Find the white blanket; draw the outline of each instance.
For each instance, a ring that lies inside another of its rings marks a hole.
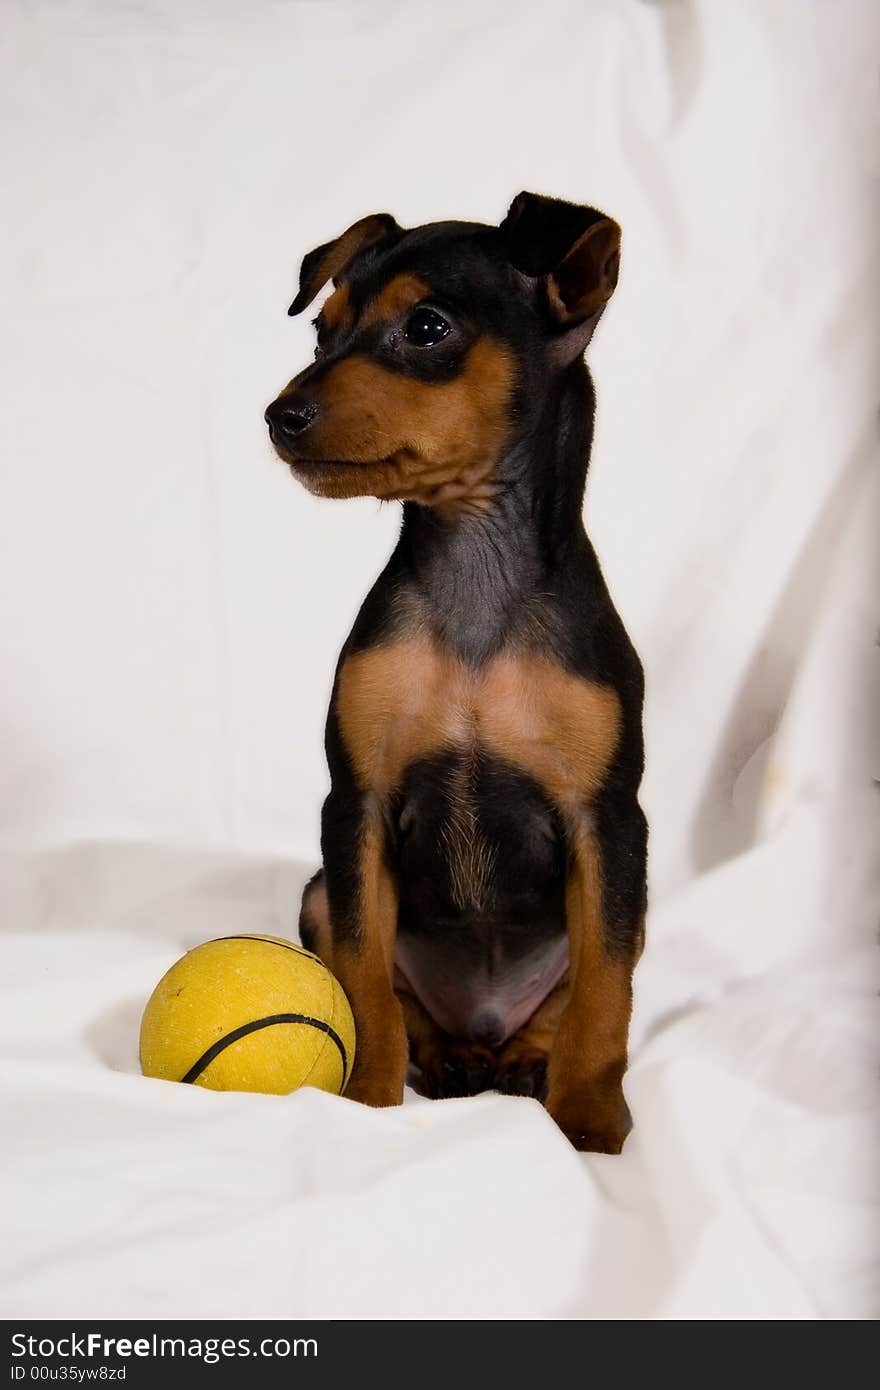
[[[0,1314],[31,1317],[838,1318],[876,1314],[875,1070],[876,766],[870,758],[877,290],[870,154],[880,10],[869,0],[657,0],[320,4],[144,0],[137,7],[43,2],[6,8],[1,58],[3,449],[0,507],[0,896],[0,1112],[4,1119]],[[187,947],[228,930],[294,933],[300,884],[317,861],[318,810],[325,787],[321,731],[335,654],[397,527],[395,507],[317,502],[293,484],[265,441],[261,409],[311,353],[308,325],[285,318],[301,255],[368,211],[391,210],[404,225],[447,216],[496,221],[520,187],[598,204],[624,225],[622,281],[590,352],[600,402],[586,521],[648,676],[646,809],[652,826],[650,943],[639,970],[628,1093],[636,1124],[622,1158],[575,1155],[536,1102],[491,1096],[376,1112],[308,1089],[284,1099],[213,1093],[140,1078],[135,1054],[140,1010],[159,974]]]

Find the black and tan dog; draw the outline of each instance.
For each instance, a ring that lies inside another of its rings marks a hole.
[[[318,317],[316,361],[291,381],[265,413],[275,449],[308,490],[325,497],[372,496],[403,501],[402,533],[387,566],[368,595],[340,656],[325,737],[332,786],[322,816],[323,869],[304,891],[301,937],[335,971],[350,999],[357,1025],[357,1055],[347,1095],[376,1107],[400,1103],[410,1060],[425,1094],[450,1097],[489,1089],[538,1096],[577,1148],[617,1153],[629,1127],[623,1092],[632,974],[643,943],[647,829],[636,797],[643,769],[641,666],[606,589],[581,517],[595,400],[583,353],[617,281],[621,232],[615,222],[592,209],[522,193],[498,228],[451,221],[404,230],[387,214],[368,216],[304,257],[293,315],[306,308],[330,279],[335,287]]]

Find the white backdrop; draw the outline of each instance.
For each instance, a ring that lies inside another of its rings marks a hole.
[[[870,1],[546,0],[541,4],[154,0],[128,8],[90,0],[6,4],[0,74],[4,414],[0,511],[0,872],[9,973],[0,997],[15,1212],[1,1305],[15,1313],[652,1317],[865,1316],[871,1305],[870,1258],[871,940],[878,895],[867,676],[874,633],[870,473],[876,438],[877,258],[874,65],[880,13]],[[652,827],[650,946],[639,976],[630,1097],[638,1125],[622,1160],[574,1157],[535,1104],[490,1098],[377,1115],[310,1093],[286,1101],[204,1096],[136,1078],[136,1017],[155,979],[181,949],[223,928],[293,930],[298,882],[316,862],[324,716],[335,657],[363,595],[394,542],[396,507],[316,501],[294,484],[266,442],[262,408],[311,355],[309,325],[285,317],[302,254],[368,211],[392,211],[404,225],[447,216],[497,222],[520,187],[598,204],[624,226],[622,281],[590,352],[600,402],[586,517],[612,592],[647,666],[647,809]],[[379,1233],[390,1256],[381,1280],[364,1284],[357,1260]],[[255,1218],[246,1180],[258,1152],[264,1217]],[[308,1277],[334,1265],[333,1308]],[[240,1271],[234,1290],[214,1275],[219,1257]],[[295,1227],[298,1261],[275,1242]]]

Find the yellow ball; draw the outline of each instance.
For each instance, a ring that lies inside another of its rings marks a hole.
[[[284,1095],[304,1085],[341,1094],[350,1076],[355,1050],[354,1023],[349,1003],[338,981],[318,958],[297,944],[270,936],[244,935],[217,939],[195,947],[173,965],[157,985],[145,1008],[140,1031],[140,1065],[145,1076],[197,1084],[215,1090],[240,1090]]]

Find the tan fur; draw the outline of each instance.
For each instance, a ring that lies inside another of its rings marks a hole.
[[[395,883],[385,861],[382,827],[377,815],[367,817],[362,840],[359,874],[360,888],[360,917],[357,940],[335,939],[333,946],[333,968],[351,1004],[356,1025],[356,1054],[345,1096],[375,1106],[401,1104],[408,1060],[408,1043],[400,1004],[393,991],[394,952],[397,924],[397,893]]]
[[[361,787],[383,796],[398,785],[403,772],[414,760],[445,748],[473,749],[479,746],[528,772],[563,810],[573,816],[585,809],[600,786],[617,744],[620,726],[620,704],[614,689],[582,680],[533,652],[504,653],[476,672],[422,635],[357,653],[345,662],[339,677],[338,703],[341,731]]]
[[[386,369],[368,357],[355,354],[343,358],[329,370],[319,389],[320,416],[308,435],[309,460],[287,458],[296,476],[309,490],[321,496],[346,497],[370,495],[385,499],[410,500],[458,513],[483,509],[493,495],[492,474],[508,430],[508,408],[514,380],[513,360],[508,350],[484,338],[472,346],[460,375],[446,384],[427,384]]]
[[[359,321],[359,327],[367,327],[378,323],[389,322],[402,316],[405,312],[430,295],[430,289],[426,284],[415,276],[410,274],[402,274],[392,278],[366,306]]]
[[[622,1147],[627,1131],[627,1114],[621,1085],[627,1063],[627,1037],[631,1011],[633,959],[613,957],[608,953],[603,925],[603,889],[598,849],[592,836],[582,828],[573,837],[574,864],[567,888],[566,913],[570,953],[568,998],[558,1026],[549,1057],[547,1110],[579,1149],[617,1153]]]

